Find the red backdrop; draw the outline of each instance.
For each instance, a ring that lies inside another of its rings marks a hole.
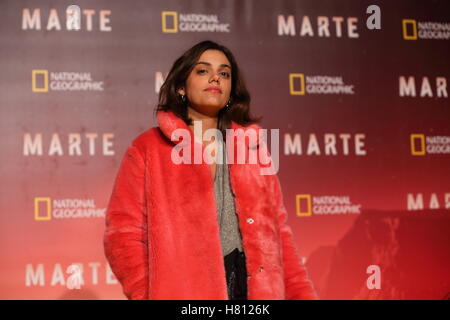
[[[157,124],[153,116],[159,89],[173,62],[187,49],[199,41],[209,39],[225,45],[233,51],[242,70],[252,97],[252,112],[264,116],[263,127],[280,129],[280,177],[289,219],[308,270],[321,299],[444,299],[450,291],[450,219],[450,106],[448,94],[450,38],[449,3],[445,1],[311,1],[164,1],[57,1],[0,1],[0,39],[1,53],[0,94],[1,174],[0,199],[0,299],[124,299],[121,288],[110,271],[103,253],[104,214],[118,167],[127,145],[141,132]],[[66,268],[77,263],[82,265],[84,282],[79,290],[67,289],[72,275]],[[73,30],[77,23],[66,15],[66,8],[73,3],[80,8],[80,30]]]

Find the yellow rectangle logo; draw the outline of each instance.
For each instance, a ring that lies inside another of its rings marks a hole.
[[[305,93],[305,87],[304,78],[304,74],[300,73],[290,73],[289,76],[289,84],[290,94],[293,95],[304,95]],[[295,89],[294,82],[295,79],[299,79],[300,81],[300,89],[298,90]]]
[[[403,38],[406,40],[417,40],[417,24],[415,20],[411,19],[403,19],[402,22]],[[411,25],[412,27],[412,34],[408,34],[408,25]]]
[[[51,220],[51,199],[48,197],[36,197],[34,200],[34,214],[35,220],[41,221],[50,220]],[[41,203],[45,205],[46,205],[46,209],[42,210],[40,209],[40,205]],[[40,214],[43,213],[42,215]]]
[[[48,92],[48,70],[32,70],[32,92]],[[38,75],[43,75],[44,79],[43,80],[43,87],[38,87],[37,84],[37,79],[36,79]]]
[[[425,142],[425,138],[424,134],[412,134],[410,135],[411,153],[413,155],[425,155],[426,153]],[[416,145],[415,140],[419,140],[420,146],[419,148],[416,148]]]
[[[163,11],[162,14],[162,32],[165,33],[177,33],[178,31],[178,17],[177,12],[173,11]],[[170,29],[168,26],[167,19],[168,17],[172,17],[172,26]]]
[[[296,195],[296,215],[299,216],[312,216],[312,212],[311,195],[309,194],[300,194]],[[304,211],[301,210],[301,203],[300,203],[302,199],[306,200],[306,210]]]

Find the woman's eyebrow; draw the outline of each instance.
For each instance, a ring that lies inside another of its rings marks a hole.
[[[194,65],[202,64],[206,65],[211,66],[211,63],[207,62],[200,61],[198,62]],[[221,64],[220,67],[228,67],[231,71],[231,67],[227,64]]]

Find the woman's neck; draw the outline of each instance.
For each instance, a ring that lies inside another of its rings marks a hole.
[[[192,119],[194,121],[201,121],[202,123],[202,130],[203,132],[209,129],[216,129],[217,127],[217,117],[212,117],[201,113],[190,107],[188,107],[188,117]],[[194,127],[194,123],[191,123],[193,124],[189,126],[192,128]]]
[[[205,141],[203,141],[203,136],[206,130],[211,129],[216,129],[217,127],[217,117],[212,117],[201,113],[190,107],[188,107],[188,117],[192,119],[193,121],[191,125],[189,125],[194,134],[194,141],[195,141],[201,144],[207,145],[211,142]],[[201,132],[197,131],[198,132],[194,131],[194,121],[201,121],[202,126],[201,127]]]

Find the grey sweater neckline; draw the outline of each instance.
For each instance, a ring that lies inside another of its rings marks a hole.
[[[214,181],[215,195],[218,218],[223,255],[225,256],[237,248],[242,252],[242,243],[238,220],[235,209],[234,197],[232,193],[230,182],[228,165],[226,161],[226,152],[224,151],[224,142],[218,149],[218,153],[217,156],[223,156],[223,160],[222,163],[217,163]]]

